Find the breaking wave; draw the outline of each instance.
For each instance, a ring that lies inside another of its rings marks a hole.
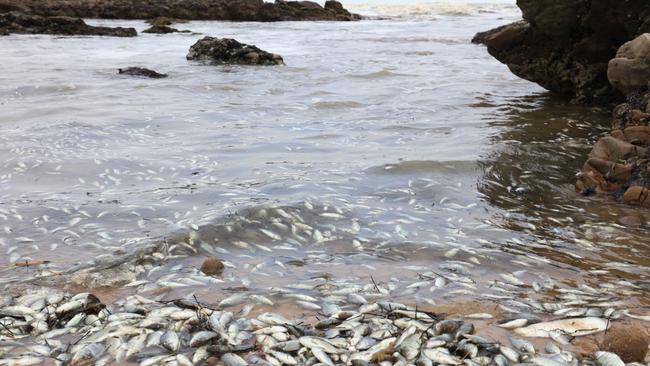
[[[351,10],[369,18],[390,19],[435,19],[439,17],[451,16],[456,17],[475,16],[479,16],[483,14],[488,14],[519,15],[519,10],[514,4],[501,2],[479,3],[427,2],[422,3],[398,4],[379,4],[375,3],[359,4],[352,4],[348,6]]]

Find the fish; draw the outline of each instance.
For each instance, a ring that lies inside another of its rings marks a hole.
[[[571,318],[533,324],[526,327],[518,328],[514,330],[515,334],[526,337],[531,338],[537,337],[542,338],[550,338],[553,331],[560,331],[560,332],[574,337],[588,335],[598,333],[607,330],[610,325],[608,319],[589,317],[583,318]]]

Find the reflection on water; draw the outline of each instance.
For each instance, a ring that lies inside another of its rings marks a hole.
[[[639,217],[644,221],[645,212],[620,204],[607,197],[582,197],[574,191],[575,173],[579,171],[594,142],[609,130],[610,114],[606,111],[569,105],[546,94],[513,102],[503,109],[506,120],[493,123],[504,129],[493,136],[494,151],[487,154],[479,163],[482,173],[478,184],[479,192],[493,205],[500,208],[498,222],[501,227],[531,235],[535,243],[521,248],[549,259],[559,266],[573,268],[588,280],[592,276],[600,280],[631,279],[647,289],[650,284],[646,278],[650,260],[650,247],[645,226],[624,226],[618,223],[625,216]]]

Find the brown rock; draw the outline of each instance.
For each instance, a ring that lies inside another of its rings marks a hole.
[[[615,58],[609,61],[607,75],[610,82],[613,86],[625,94],[630,93],[634,91],[643,89],[647,86],[647,82],[650,78],[650,34],[642,34],[631,41],[627,42],[620,47]]]
[[[639,186],[632,186],[624,193],[623,200],[626,203],[634,205],[639,205],[643,207],[650,207],[650,191],[646,188]]]
[[[218,258],[214,257],[208,257],[203,263],[201,267],[201,271],[205,274],[210,276],[221,275],[224,269],[224,265]]]
[[[650,126],[634,126],[623,129],[619,138],[636,145],[650,145]],[[616,137],[613,131],[612,135]]]
[[[597,158],[615,162],[633,157],[641,157],[645,156],[645,149],[639,147],[618,139],[611,136],[607,136],[600,139],[594,146],[589,155],[590,158]]]
[[[604,340],[601,345],[601,350],[611,352],[617,354],[624,362],[629,363],[635,362],[644,363],[649,346],[648,337],[645,330],[633,325],[627,324],[615,327],[608,331]]]
[[[629,215],[627,216],[619,217],[618,222],[622,225],[630,227],[636,227],[643,226],[645,222],[645,220],[643,217],[635,215]]]

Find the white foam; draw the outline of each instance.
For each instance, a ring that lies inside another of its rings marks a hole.
[[[441,16],[479,16],[483,14],[497,14],[507,16],[517,15],[519,11],[513,1],[496,0],[490,1],[475,1],[470,2],[454,1],[413,3],[401,2],[398,0],[393,0],[389,2],[378,1],[380,2],[364,3],[346,2],[346,7],[351,11],[369,17],[408,18],[435,18]]]

